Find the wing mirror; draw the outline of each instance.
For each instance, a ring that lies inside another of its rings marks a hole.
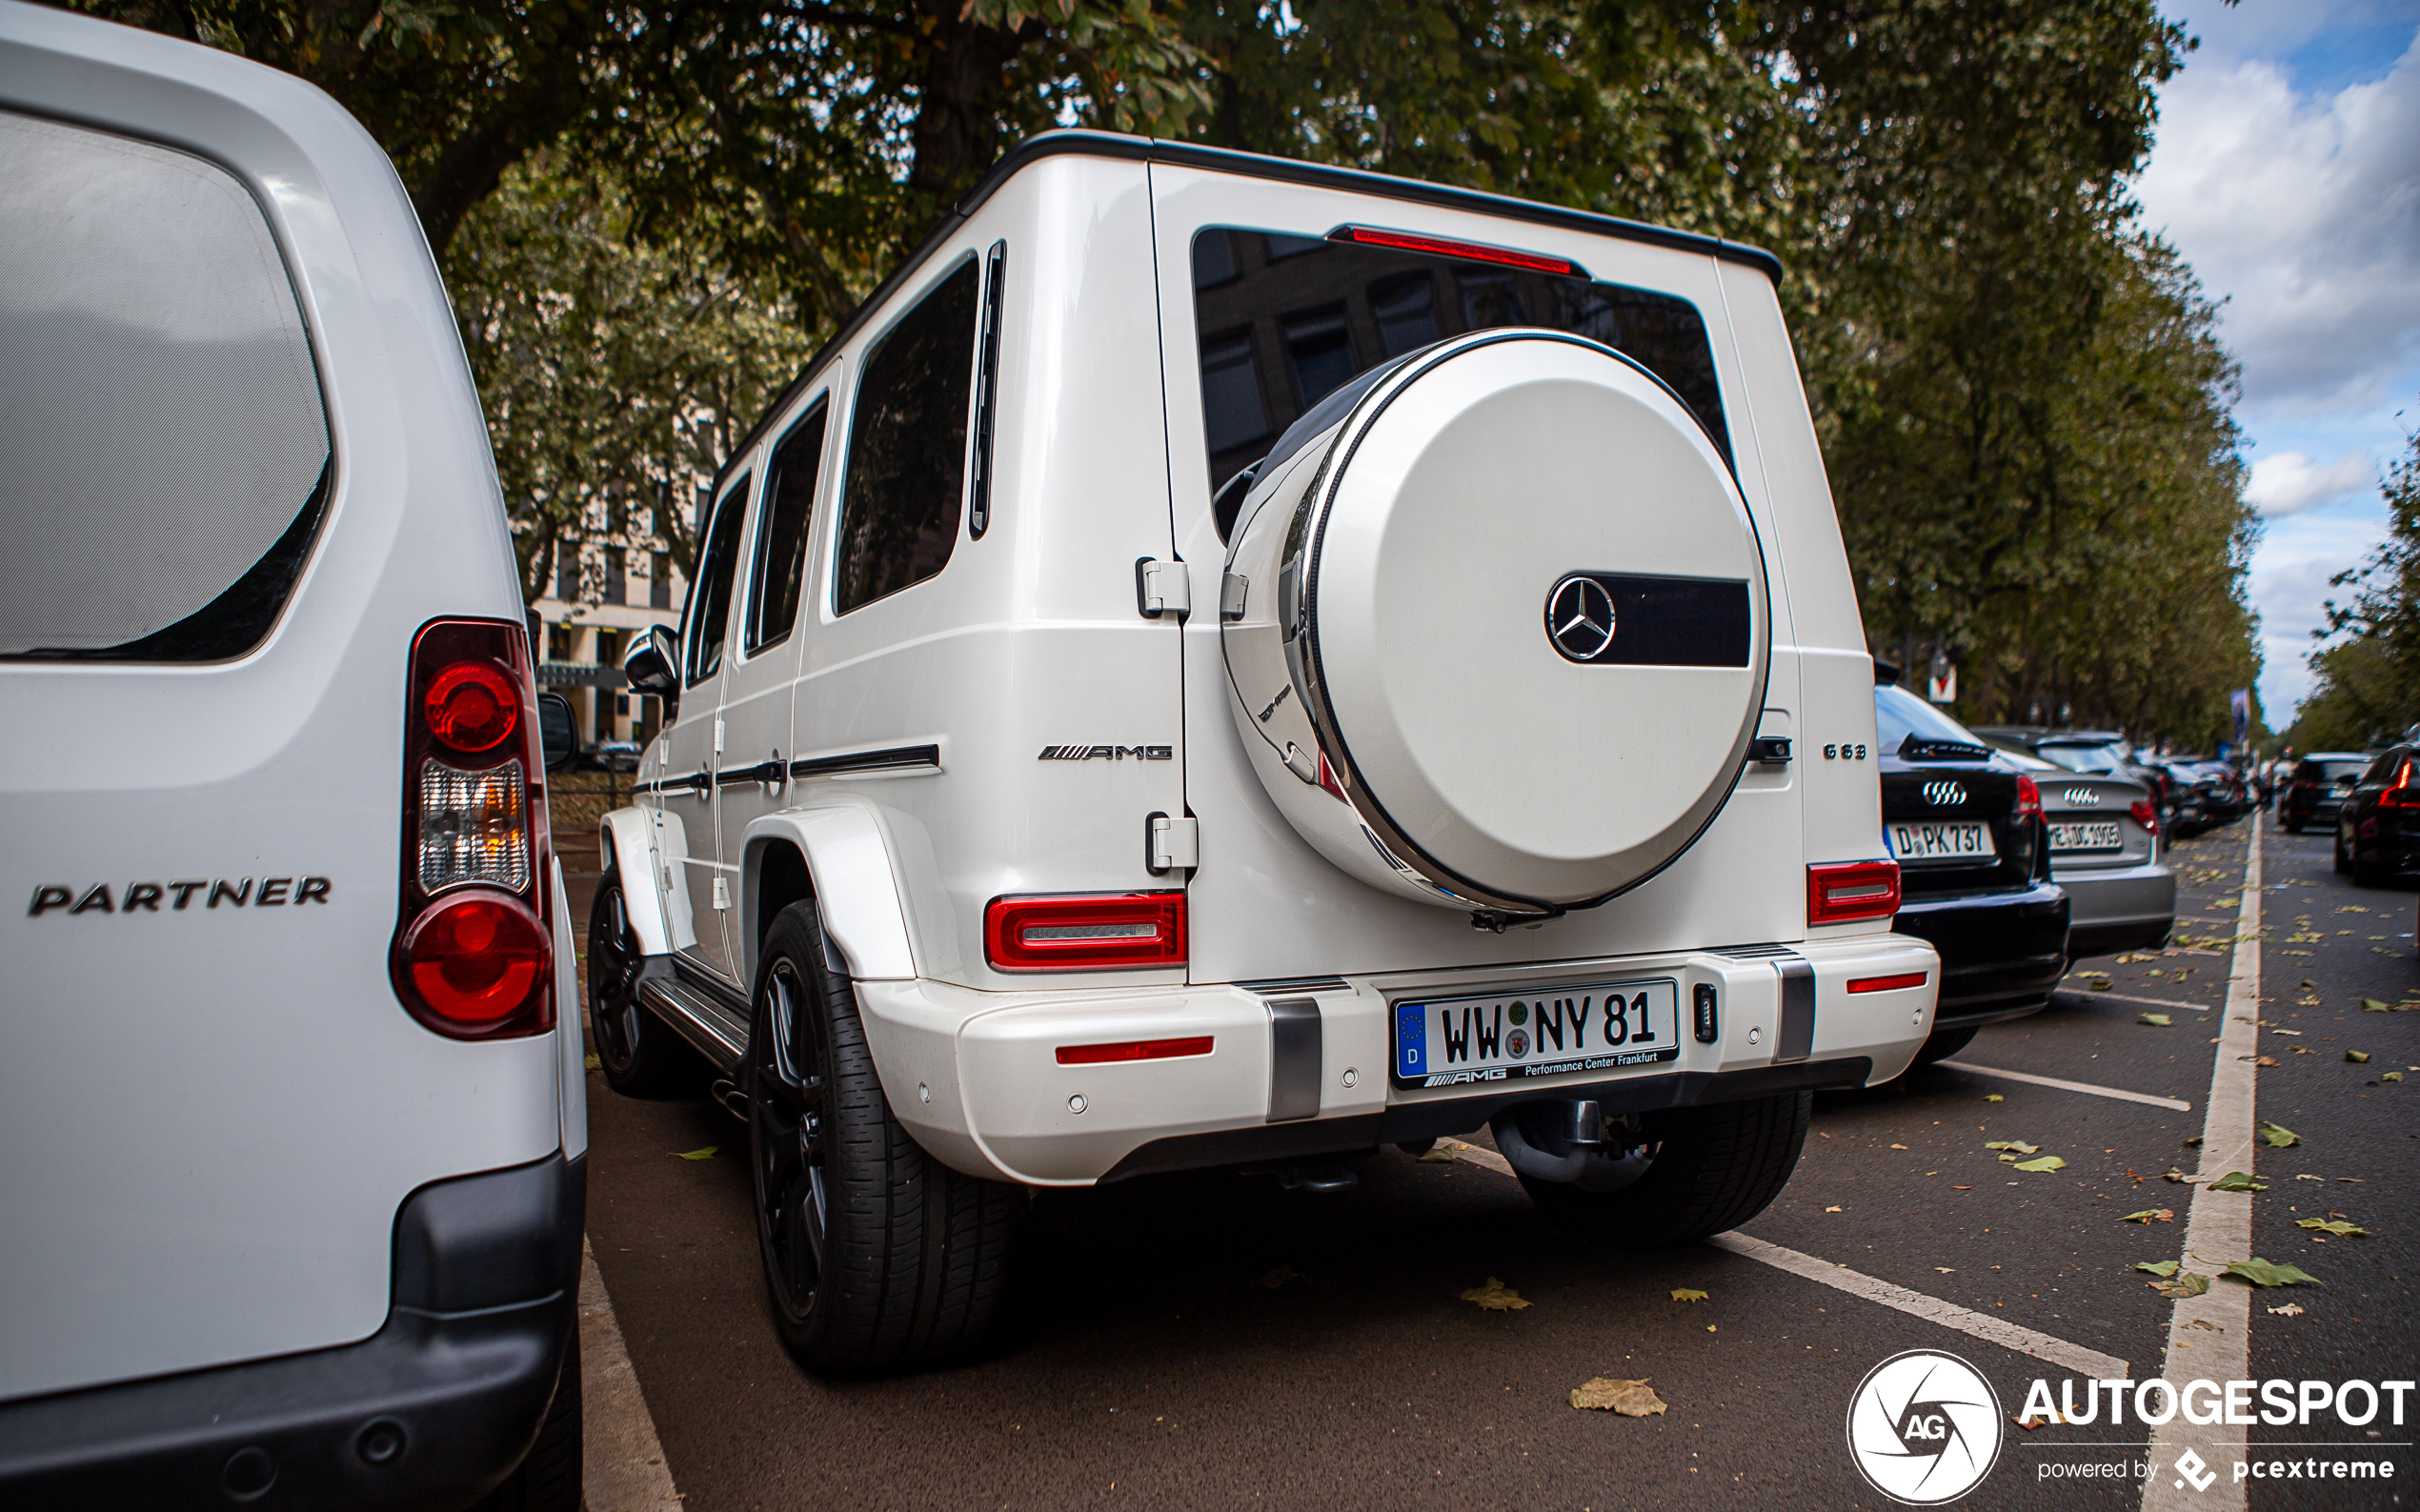
[[[663,626],[652,626],[640,635],[625,658],[623,670],[633,690],[644,694],[667,697],[677,694],[678,635],[675,631]]]
[[[550,691],[538,695],[537,708],[544,770],[551,773],[566,769],[579,755],[576,719],[573,705],[563,694]]]

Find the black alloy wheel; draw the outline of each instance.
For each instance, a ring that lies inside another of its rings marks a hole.
[[[587,943],[590,1026],[598,1061],[608,1084],[623,1095],[640,1098],[684,1096],[696,1090],[702,1067],[689,1048],[638,1002],[638,988],[646,959],[634,927],[616,866],[603,875],[592,909]]]
[[[794,958],[776,954],[765,965],[754,1006],[744,1083],[749,1104],[750,1146],[759,1240],[766,1277],[786,1337],[801,1335],[810,1330],[826,1265],[830,1206],[826,1156],[834,1123],[827,1069],[830,1059],[819,1013]]]

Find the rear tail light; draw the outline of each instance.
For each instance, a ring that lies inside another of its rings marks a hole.
[[[549,846],[534,688],[525,627],[508,622],[447,619],[424,625],[413,646],[406,714],[401,906],[391,956],[391,978],[400,1000],[425,1027],[452,1038],[489,1039],[544,1034],[555,1027],[553,962],[545,878]]]
[[[2133,818],[2148,834],[2156,835],[2159,829],[2156,808],[2150,800],[2147,798],[2130,801],[2128,812]]]
[[[1845,989],[1852,994],[1860,994],[1900,990],[1923,986],[1929,977],[1926,972],[1915,972],[1880,977],[1849,979]]]
[[[1901,900],[1900,867],[1894,859],[1810,865],[1807,870],[1807,918],[1810,926],[1892,917],[1898,911]]]
[[[1192,1037],[1057,1047],[1056,1059],[1061,1065],[1089,1065],[1206,1056],[1212,1053],[1214,1045],[1213,1036]]]
[[[2393,784],[2380,795],[2379,805],[2383,807],[2420,807],[2420,791],[2410,786],[2413,774],[2413,764],[2407,759],[2398,770]]]
[[[1180,892],[1099,895],[1007,897],[992,899],[985,913],[986,958],[995,969],[1005,971],[1068,971],[1181,967],[1186,961],[1185,895]]]
[[[2043,813],[2043,804],[2038,785],[2030,776],[2021,774],[2016,776],[2016,801],[2015,812],[2018,816],[2041,816]]]

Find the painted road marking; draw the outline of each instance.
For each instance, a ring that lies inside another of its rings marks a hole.
[[[2164,999],[2105,992],[2062,988],[2057,990],[2057,995],[2071,998],[2081,1001],[2110,1000],[2207,1013],[2217,1011],[2212,1006],[2171,999]]]
[[[1735,1231],[1705,1240],[1709,1245],[1918,1318],[2082,1373],[2097,1380],[2128,1379],[2130,1367],[2125,1361],[1854,1271]],[[1439,1141],[1453,1148],[1458,1159],[1511,1177],[1511,1167],[1500,1155],[1458,1140]]]
[[[681,1505],[591,1248],[584,1235],[578,1301],[581,1362],[584,1506],[591,1512],[654,1512]]]
[[[2254,1171],[2254,1117],[2260,980],[2261,825],[2256,815],[2251,825],[2227,1006],[2207,1102],[2200,1155],[2204,1174]],[[2251,1286],[2230,1281],[2175,1302],[2163,1377],[2180,1392],[2190,1380],[2248,1380]],[[2225,1472],[2206,1490],[2191,1486],[2174,1467],[2188,1447],[2211,1465],[2229,1466],[2241,1457],[2249,1441],[2246,1425],[2188,1424],[2181,1414],[2152,1430],[2149,1448],[2150,1472],[2141,1502],[2145,1512],[2238,1512],[2247,1505],[2245,1484]],[[2217,1192],[2194,1185],[2186,1228],[2182,1270],[2220,1271],[2228,1261],[2251,1257],[2251,1193]],[[2178,1348],[2188,1327],[2194,1331],[2189,1352]]]
[[[2138,1093],[2022,1072],[1985,1066],[1966,1061],[1952,1059],[1937,1062],[1944,1068],[2038,1085],[2071,1092],[2133,1102],[2180,1112],[2190,1111],[2191,1103],[2180,1099]]]

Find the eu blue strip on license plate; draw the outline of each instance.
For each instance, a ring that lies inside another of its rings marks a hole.
[[[1543,992],[1398,1002],[1394,1009],[1395,1081],[1406,1085],[1438,1086],[1587,1071],[1616,1070],[1677,1059],[1679,1050],[1677,980],[1663,978],[1549,989]]]

